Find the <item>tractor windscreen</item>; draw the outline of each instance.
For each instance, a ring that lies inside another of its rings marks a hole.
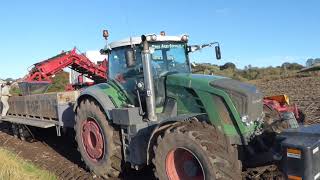
[[[189,64],[187,60],[186,45],[185,43],[173,42],[157,42],[155,43],[150,43],[150,47],[152,63],[153,70],[154,75],[160,75],[167,72],[171,72],[188,73],[190,72],[190,69]]]
[[[162,91],[160,89],[164,88],[164,82],[163,80],[166,75],[173,73],[190,73],[190,68],[189,63],[186,51],[186,44],[181,42],[176,42],[170,41],[162,42],[150,42],[149,44],[151,56],[151,63],[155,87],[156,87],[156,105],[161,104],[163,99],[164,95],[157,93]],[[138,44],[134,48],[134,56],[135,62],[128,65],[126,55],[129,50],[133,51],[131,46],[125,46],[113,48],[109,55],[109,73],[108,75],[109,79],[114,80],[119,83],[126,91],[131,99],[135,99],[136,95],[134,94],[135,92],[136,82],[142,81],[144,77],[143,70],[141,48]]]
[[[186,44],[181,42],[153,42],[155,43],[150,43],[150,47],[152,64],[152,68],[154,76],[160,76],[169,72],[189,73],[190,69],[187,57],[186,48]],[[131,67],[127,67],[126,63],[125,54],[126,51],[132,47],[127,46],[125,47],[121,47],[113,49],[109,55],[109,78],[114,79],[120,82],[124,82],[128,78],[132,78],[143,74],[142,68],[141,57],[141,49],[136,46],[135,52],[136,64]]]

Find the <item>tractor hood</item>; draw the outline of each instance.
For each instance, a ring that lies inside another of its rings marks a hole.
[[[200,91],[205,91],[223,97],[225,102],[231,100],[239,115],[243,122],[250,124],[254,121],[262,117],[263,107],[263,94],[253,85],[245,83],[229,78],[218,76],[207,75],[193,74],[184,74],[173,74],[167,76],[167,85],[183,86],[184,87],[189,88]]]
[[[167,84],[176,85],[191,88],[197,89],[201,89],[206,88],[201,86],[202,85],[207,87],[210,82],[215,81],[221,79],[230,79],[225,77],[220,76],[206,75],[197,74],[183,73],[178,73],[176,74],[172,74],[167,76]]]

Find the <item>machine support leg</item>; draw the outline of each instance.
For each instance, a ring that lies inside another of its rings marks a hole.
[[[60,125],[56,125],[56,128],[57,136],[59,136],[60,138],[61,134],[61,126]]]

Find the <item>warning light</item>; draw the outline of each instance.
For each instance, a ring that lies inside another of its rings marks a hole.
[[[109,34],[108,30],[103,30],[103,37],[107,40],[109,36]]]

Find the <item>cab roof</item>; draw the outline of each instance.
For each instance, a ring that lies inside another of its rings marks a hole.
[[[132,37],[130,38],[124,39],[122,40],[109,43],[108,48],[112,48],[111,49],[119,47],[128,46],[132,44],[136,45],[141,43],[141,37]],[[156,35],[157,37],[156,41],[155,41],[150,40],[150,42],[154,42],[169,41],[178,42],[182,42],[182,40],[181,39],[183,35],[179,36],[166,36]],[[147,36],[151,36],[155,34],[150,34]]]

